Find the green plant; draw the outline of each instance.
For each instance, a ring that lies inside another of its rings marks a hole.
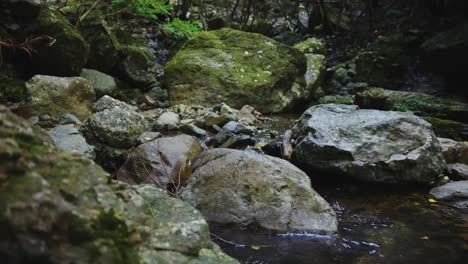
[[[110,9],[117,9],[128,8],[132,12],[137,15],[146,19],[154,20],[158,19],[159,16],[164,15],[168,15],[173,10],[173,6],[166,0],[111,0],[110,5]]]
[[[193,33],[201,30],[200,23],[199,21],[186,21],[176,18],[169,23],[167,23],[162,25],[163,29],[168,31],[173,34],[174,38],[179,40],[185,38],[190,38],[190,37]]]

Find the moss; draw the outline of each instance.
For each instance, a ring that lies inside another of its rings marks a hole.
[[[320,104],[343,104],[352,105],[354,102],[354,96],[327,96],[320,98],[319,101]]]
[[[468,141],[468,124],[457,122],[452,120],[448,120],[431,117],[421,117],[425,120],[431,124],[435,133],[439,137],[450,138],[459,141]]]
[[[103,211],[100,213],[98,218],[93,225],[94,233],[96,239],[104,239],[106,246],[108,246],[111,252],[110,253],[112,257],[112,263],[140,263],[140,259],[138,254],[130,240],[131,233],[128,229],[127,225],[120,219],[116,216],[116,212],[113,210],[108,211]],[[99,255],[98,251],[94,250],[97,258]]]
[[[28,96],[26,86],[24,81],[19,79],[10,79],[0,78],[0,103],[3,102],[20,102],[26,100]]]
[[[326,49],[324,43],[319,39],[313,38],[309,38],[302,42],[297,44],[293,47],[304,53],[322,54],[326,54]]]

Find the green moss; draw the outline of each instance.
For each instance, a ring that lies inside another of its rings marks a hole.
[[[352,105],[354,102],[354,96],[327,96],[320,98],[319,101],[320,104],[343,104]]]
[[[450,138],[459,141],[468,141],[468,124],[457,122],[452,120],[448,120],[431,117],[421,117],[425,120],[431,124],[435,133],[439,137]]]
[[[302,42],[297,44],[293,47],[304,53],[322,54],[326,54],[326,49],[324,43],[319,39],[313,38],[309,38]]]
[[[128,229],[127,225],[120,219],[116,216],[116,212],[114,210],[106,211],[102,211],[93,226],[95,237],[97,239],[105,239],[105,245],[110,248],[113,263],[121,264],[128,263],[141,263],[138,254],[130,240],[131,233]]]
[[[26,100],[28,96],[26,86],[24,81],[19,79],[1,78],[0,79],[0,102],[20,102]]]

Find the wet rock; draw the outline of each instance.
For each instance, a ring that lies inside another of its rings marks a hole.
[[[67,151],[73,154],[78,154],[90,159],[94,159],[95,155],[94,151],[94,147],[88,145],[85,139],[79,132],[77,128],[76,129],[72,123],[67,125],[61,125],[51,129],[48,133],[54,143],[59,149]]]
[[[35,45],[34,48],[33,58],[31,60],[30,69],[33,74],[43,74],[57,76],[78,76],[87,61],[90,48],[88,44],[74,26],[69,23],[66,18],[57,11],[47,8],[42,8],[38,18],[34,23],[29,23],[23,32],[23,39],[28,37],[46,35],[55,39],[52,45]]]
[[[447,164],[447,170],[449,178],[453,180],[468,180],[468,165],[459,163],[454,163],[456,164]]]
[[[0,106],[0,162],[2,166],[0,170],[0,216],[2,220],[0,242],[3,248],[1,260],[24,263],[40,261],[46,263],[152,263],[156,260],[162,263],[184,263],[191,261],[198,263],[238,263],[221,252],[219,248],[210,239],[208,225],[199,212],[185,202],[170,197],[162,191],[149,185],[130,186],[123,183],[110,180],[111,176],[88,159],[67,155],[55,149],[45,133],[9,112],[5,107]]]
[[[407,92],[387,90],[380,88],[372,88],[355,95],[355,104],[359,105],[362,108],[402,111],[402,112],[411,111],[417,115],[434,117],[464,122],[468,122],[468,105],[454,100],[438,98],[427,94],[414,92]]]
[[[156,130],[172,130],[177,129],[180,121],[180,118],[178,114],[173,112],[166,112],[159,116],[155,123],[153,127]]]
[[[113,77],[95,70],[89,69],[83,69],[80,75],[80,77],[81,77],[89,81],[89,82],[92,86],[95,92],[97,97],[99,98],[105,95],[113,96],[115,93],[117,89],[117,85],[114,78]]]
[[[147,126],[146,122],[143,116],[136,111],[136,108],[108,96],[104,96],[96,102],[93,108],[93,113],[84,123],[81,129],[87,140],[96,147],[96,152],[97,162],[109,170],[117,169],[124,160],[127,153],[126,150],[130,148],[136,144],[140,135],[146,130]]]
[[[87,80],[77,77],[69,77],[65,78],[41,75],[36,75],[27,82],[26,86],[30,98],[23,111],[30,115],[35,115],[48,114],[59,117],[67,113],[70,113],[83,120],[91,114],[91,109],[96,98],[95,93]]]
[[[275,232],[305,232],[334,233],[337,229],[337,222],[335,213],[325,200],[311,188],[310,180],[306,174],[288,162],[280,159],[253,152],[228,149],[213,149],[203,152],[193,164],[194,172],[190,178],[187,186],[182,190],[181,198],[199,209],[208,221],[225,224],[256,225]]]
[[[461,181],[451,182],[441,186],[431,189],[430,194],[432,196],[437,200],[455,202],[455,205],[464,208],[468,208],[468,181]]]
[[[206,115],[204,118],[204,125],[207,127],[211,127],[214,125],[222,126],[228,122],[234,120],[235,118],[234,114],[226,113],[221,114],[210,112],[206,114]]]
[[[195,158],[202,150],[201,146],[197,139],[187,135],[180,135],[173,137],[166,137],[157,139],[139,146],[132,152],[127,160],[124,164],[118,171],[116,175],[118,180],[133,184],[149,183],[162,188],[177,188],[172,190],[177,192],[179,187],[184,185],[191,173],[191,160]]]
[[[468,165],[468,143],[466,142],[458,142],[451,139],[443,138],[438,138],[442,148],[442,152],[445,159],[447,163],[460,163]]]
[[[247,104],[251,105],[264,113],[280,112],[293,107],[298,101],[308,95],[310,91],[306,89],[304,76],[307,62],[305,56],[294,48],[282,45],[271,39],[261,35],[228,29],[223,29],[212,31],[195,33],[192,37],[166,65],[164,83],[168,90],[171,104],[199,104],[214,105],[221,101],[237,108]]]
[[[412,114],[387,111],[369,110],[359,110],[357,106],[347,105],[328,104],[315,106],[308,109],[302,116],[294,129],[294,137],[296,141],[293,157],[296,162],[308,170],[327,175],[331,177],[340,175],[367,182],[388,183],[429,183],[435,180],[444,170],[445,164],[440,145],[428,123]]]

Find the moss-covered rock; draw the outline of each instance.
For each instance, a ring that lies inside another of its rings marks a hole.
[[[6,77],[0,75],[0,103],[11,102],[18,102],[23,101],[27,99],[27,91],[25,81],[21,80],[22,79],[17,79]]]
[[[70,113],[83,120],[91,114],[91,109],[96,98],[95,92],[87,80],[79,77],[58,77],[42,75],[36,75],[27,82],[26,86],[28,94],[28,101],[22,108],[21,112],[27,116],[47,114],[55,117],[59,117],[67,113]]]
[[[319,102],[321,104],[341,104],[350,105],[354,104],[354,96],[325,96],[321,98],[320,97]]]
[[[326,48],[322,40],[315,38],[309,38],[304,41],[293,46],[297,49],[303,53],[323,54],[327,53],[326,52]]]
[[[458,121],[468,123],[468,105],[457,101],[435,97],[427,94],[414,92],[407,92],[387,90],[380,88],[371,88],[359,93],[355,97],[355,104],[359,105],[362,108],[366,108],[384,110],[392,110],[405,112],[408,111],[412,111],[417,115]]]
[[[165,85],[168,89],[171,104],[200,104],[213,105],[223,101],[232,106],[239,108],[246,104],[251,105],[260,111],[265,113],[280,112],[292,107],[300,99],[305,99],[310,92],[306,88],[304,75],[306,71],[307,60],[303,54],[294,48],[279,44],[274,40],[258,34],[250,33],[229,29],[223,29],[214,31],[196,33],[167,64],[165,68]]]
[[[44,132],[0,106],[0,197],[0,244],[9,251],[2,250],[0,257],[1,263],[7,263],[13,259],[19,263],[37,262],[46,263],[187,263],[191,261],[218,263],[236,263],[236,261],[223,254],[216,245],[210,241],[207,223],[196,209],[181,201],[170,197],[162,191],[148,185],[131,186],[111,180],[109,175],[91,161],[80,157],[75,157],[55,149]]]
[[[454,121],[452,120],[441,119],[433,117],[426,117],[422,116],[423,119],[431,124],[435,134],[439,137],[450,138],[459,141],[468,141],[468,124]]]
[[[30,71],[34,74],[44,74],[56,76],[76,76],[80,73],[88,58],[89,50],[89,45],[83,38],[78,30],[77,30],[69,23],[65,17],[58,12],[48,8],[43,7],[36,21],[27,25],[23,33],[23,38],[34,36],[45,35],[52,37],[57,41],[52,45],[34,45],[35,52],[31,60]]]

